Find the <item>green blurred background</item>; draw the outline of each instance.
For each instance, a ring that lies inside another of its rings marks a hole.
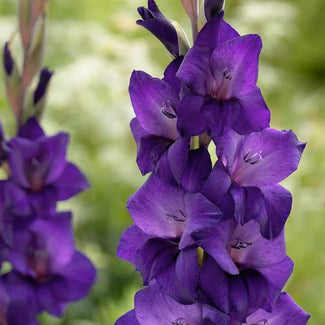
[[[77,325],[113,324],[116,318],[132,308],[134,292],[141,287],[141,281],[132,266],[116,257],[115,252],[121,233],[132,222],[125,208],[126,200],[144,181],[135,164],[135,148],[128,125],[133,114],[127,92],[129,77],[133,69],[141,69],[159,78],[171,58],[158,41],[135,24],[137,17],[136,7],[146,4],[144,0],[50,0],[46,65],[56,71],[51,86],[47,110],[43,120],[46,131],[51,134],[64,130],[72,134],[68,157],[80,166],[87,175],[92,185],[91,190],[61,205],[61,209],[73,209],[77,247],[86,253],[98,268],[98,281],[87,299],[69,306],[61,320],[45,315],[41,318],[44,325]],[[284,1],[244,0],[228,0],[225,17],[241,33],[259,33],[264,41],[259,78],[259,84],[272,113],[272,127],[280,129],[293,129],[301,141],[308,142],[298,171],[283,183],[294,194],[293,209],[286,228],[288,254],[295,262],[295,269],[286,289],[311,316],[310,325],[325,325],[325,118],[325,2],[321,0],[290,0]],[[16,29],[16,0],[0,0],[0,48]],[[189,33],[189,24],[178,0],[156,0],[168,18],[179,21]],[[4,84],[0,82],[0,114],[7,133],[12,134],[12,119],[4,93]]]

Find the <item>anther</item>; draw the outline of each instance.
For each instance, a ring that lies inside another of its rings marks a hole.
[[[161,108],[160,108],[162,113],[167,117],[171,119],[175,119],[177,117],[173,108],[170,101],[171,100],[167,100],[162,104]]]
[[[235,242],[231,245],[232,248],[240,250],[241,249],[245,249],[252,245],[252,242],[248,242],[241,240],[243,239],[237,238],[233,241]]]

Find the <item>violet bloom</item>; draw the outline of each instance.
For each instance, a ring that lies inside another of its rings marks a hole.
[[[198,193],[187,193],[179,187],[168,184],[153,174],[147,181],[129,200],[127,207],[135,223],[122,236],[117,252],[118,256],[134,264],[143,276],[144,284],[147,285],[155,281],[172,295],[183,301],[191,301],[196,294],[196,289],[199,266],[197,256],[197,247],[190,234],[195,231],[202,223],[208,226],[216,223],[222,216],[218,208]]]
[[[143,26],[159,39],[162,43],[173,56],[176,57],[180,55],[178,34],[176,29],[170,21],[162,14],[154,0],[148,0],[148,9],[144,7],[139,7],[138,12],[142,18],[142,20],[138,20],[136,24]]]
[[[278,131],[274,129],[266,129],[260,132],[255,132],[248,135],[240,135],[230,130],[222,137],[214,139],[219,159],[206,183],[203,188],[203,193],[229,215],[233,215],[236,220],[242,224],[254,219],[260,223],[262,235],[268,238],[275,238],[282,230],[291,210],[291,194],[284,188],[278,184],[296,170],[305,145],[299,141],[293,131]],[[226,206],[222,201],[227,202]]]
[[[228,324],[228,316],[207,306],[202,306],[198,304],[194,304],[182,305],[164,293],[156,286],[152,286],[138,292],[135,296],[135,309],[126,314],[116,321],[115,325],[151,325],[155,324],[164,325],[184,325],[188,324],[195,325],[212,325],[216,324],[220,325],[224,325]]]
[[[205,228],[202,224],[202,230],[195,231],[192,235],[197,245],[201,246],[209,257],[203,264],[200,277],[200,286],[202,290],[212,302],[215,307],[226,313],[230,313],[233,318],[241,321],[245,320],[246,316],[260,308],[271,312],[277,298],[293,269],[293,262],[286,256],[284,236],[283,232],[275,240],[267,240],[260,233],[259,224],[253,220],[243,226],[237,224],[235,220],[231,219],[220,222],[213,227]]]
[[[268,325],[306,325],[310,316],[305,311],[301,309],[287,293],[283,292],[279,296],[271,314],[261,309],[248,316],[246,322],[238,325],[253,325],[257,324]]]
[[[258,35],[252,35],[240,36],[233,28],[223,21],[223,12],[215,18],[209,21],[200,32],[194,45],[185,57],[177,75],[194,93],[184,98],[185,102],[180,108],[178,125],[181,130],[185,129],[188,135],[197,135],[209,129],[212,134],[220,135],[230,128],[241,134],[264,129],[269,125],[270,114],[259,89],[256,85],[258,73],[258,60],[262,45],[262,41]],[[190,115],[193,124],[197,124],[195,128],[186,128]]]
[[[177,120],[178,108],[180,100],[181,84],[180,80],[174,76],[183,58],[177,58],[166,68],[164,80],[154,78],[142,71],[134,71],[131,77],[129,89],[131,100],[136,117],[131,122],[131,129],[137,145],[137,163],[142,174],[144,174],[159,169],[159,163],[162,157],[166,158],[171,166],[173,174],[179,173],[175,169],[179,169],[179,162],[186,163],[189,145],[189,138],[183,138],[177,128]]]
[[[71,222],[71,213],[57,213],[56,218],[44,219],[36,219],[26,230],[26,227],[16,228],[14,234],[13,244],[9,254],[9,259],[15,271],[15,276],[26,282],[37,301],[37,313],[46,311],[56,316],[60,316],[68,302],[79,300],[87,295],[90,288],[93,284],[95,280],[95,269],[89,260],[82,254],[75,250]]]
[[[23,188],[28,194],[31,206],[39,213],[50,209],[54,210],[57,201],[66,200],[89,186],[87,181],[84,176],[74,164],[66,161],[66,150],[69,138],[68,134],[60,133],[54,136],[47,137],[35,119],[30,119],[20,130],[17,137],[13,138],[9,143],[9,152],[8,157],[10,172],[10,181],[18,187]]]

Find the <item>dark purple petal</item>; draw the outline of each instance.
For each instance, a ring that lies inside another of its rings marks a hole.
[[[218,208],[211,202],[205,198],[202,194],[198,193],[193,194],[187,193],[185,197],[186,210],[188,214],[187,224],[179,245],[180,249],[185,247],[194,243],[192,237],[191,238],[192,233],[196,232],[203,228],[207,228],[211,227],[219,222],[222,218],[222,214]]]
[[[45,185],[51,184],[57,180],[61,175],[66,166],[66,151],[69,139],[69,135],[65,133],[61,133],[50,137],[44,138],[44,140],[40,142],[40,162],[46,166],[48,166],[46,175],[44,181]]]
[[[56,180],[55,185],[56,191],[57,189],[58,200],[64,200],[68,199],[72,197],[78,193],[88,188],[89,188],[89,184],[87,180],[80,170],[72,163],[67,162],[63,171],[58,179]]]
[[[222,44],[214,50],[211,56],[210,65],[214,81],[209,94],[218,99],[225,100],[232,98],[239,98],[244,96],[254,89],[256,85],[258,70],[258,59],[262,46],[261,38],[257,35],[246,35],[226,42]]]
[[[188,158],[190,141],[190,138],[180,138],[174,142],[171,146],[168,151],[168,160],[170,167],[172,173],[177,180],[179,180],[186,166]]]
[[[182,235],[184,230],[187,217],[185,208],[184,197],[185,193],[182,189],[169,185],[153,174],[140,189],[134,194],[130,198],[127,205],[127,208],[136,224],[140,229],[149,235],[164,238],[180,238]]]
[[[212,167],[210,156],[208,150],[204,147],[194,150],[190,150],[188,157],[187,164],[181,177],[180,178],[180,182],[186,192],[199,192],[202,186],[204,181],[207,179],[210,174]]]
[[[59,277],[52,281],[51,286],[54,294],[57,299],[63,302],[75,301],[83,298],[87,296],[91,287],[95,283],[96,279],[96,270],[93,265],[88,258],[81,253],[76,251],[70,261],[60,273]]]
[[[169,84],[175,91],[178,95],[180,93],[181,89],[181,81],[180,79],[176,77],[177,72],[183,60],[183,56],[179,56],[170,63],[167,67],[164,72],[164,76],[163,80]]]
[[[127,228],[123,234],[122,234],[117,250],[117,256],[122,259],[127,261],[133,264],[136,264],[136,255],[141,246],[147,241],[150,237],[142,231],[139,227],[134,224]]]
[[[260,217],[255,219],[261,224],[261,232],[265,238],[269,239],[276,238],[283,229],[286,221],[291,211],[292,199],[291,193],[280,185],[273,185],[275,186],[264,187],[260,190],[263,194],[264,198],[265,210],[265,217],[261,212]]]
[[[262,321],[266,321],[268,325],[306,325],[310,316],[305,311],[301,309],[287,293],[283,292],[279,296],[271,314],[261,309],[248,316],[246,321],[248,325],[252,325],[260,323]]]
[[[258,87],[255,87],[250,93],[238,99],[237,98],[233,98],[223,101],[218,101],[212,100],[206,101],[202,111],[204,115],[213,134],[219,136],[226,132],[229,128],[240,134],[246,134],[255,131],[259,131],[269,126],[270,117],[270,113],[267,107]]]
[[[217,224],[217,226],[204,229],[192,233],[192,236],[198,246],[202,247],[204,251],[208,253],[216,262],[223,270],[230,274],[236,275],[240,273],[237,267],[229,254],[228,249],[228,244],[231,240],[232,234],[236,226],[236,222],[231,219],[230,220],[222,221]]]
[[[176,126],[176,111],[179,99],[175,91],[164,81],[150,76],[144,72],[140,71],[134,71],[131,76],[129,90],[132,103],[136,116],[142,128],[152,135],[161,136],[173,140],[174,140],[178,137]]]
[[[194,299],[197,295],[197,288],[199,276],[199,264],[197,252],[197,246],[191,246],[193,247],[188,247],[180,251],[176,262],[175,275],[176,279],[179,284],[180,293],[183,298],[184,302],[190,303],[194,301]]]
[[[178,253],[178,249],[177,245],[167,240],[161,239],[149,239],[140,249],[137,254],[137,268],[140,272],[143,278],[144,285],[149,285],[151,281],[159,277],[166,278],[173,281],[160,281],[161,286],[168,286],[171,282],[175,281],[175,263],[176,257]],[[170,279],[168,275],[169,274],[168,269],[172,269],[172,276]],[[163,273],[167,273],[167,276],[164,276]]]
[[[183,305],[177,302],[170,297],[164,294],[155,286],[152,286],[138,292],[135,297],[135,307],[136,317],[141,325],[149,325],[158,324],[163,325],[178,324],[182,319],[187,324],[200,324],[202,317],[202,310],[198,304],[188,305]]]
[[[228,173],[227,173],[226,169],[220,160],[218,160],[215,165],[210,175],[204,184],[201,191],[209,200],[218,206],[223,213],[225,217],[232,217],[234,213],[234,204],[233,199],[229,192],[231,184],[231,180]]]
[[[205,131],[207,127],[207,122],[205,117],[203,114],[201,109],[204,103],[204,98],[200,96],[194,95],[189,95],[184,97],[179,106],[178,111],[177,127],[181,134],[187,136],[192,136],[199,135]]]
[[[43,98],[46,93],[47,88],[51,78],[53,75],[53,71],[48,70],[50,69],[44,68],[46,69],[42,69],[40,75],[39,82],[36,89],[35,89],[33,97],[33,104],[35,105]]]
[[[130,311],[118,319],[115,323],[115,325],[140,325],[136,318],[135,312],[136,311],[132,310]]]
[[[266,302],[262,308],[267,311],[271,312],[274,306],[274,304],[279,294],[288,280],[293,270],[294,263],[292,261],[287,255],[282,261],[274,265],[263,268],[258,268],[258,272],[263,275],[263,277],[267,280],[268,284],[268,292]]]
[[[213,77],[212,73],[210,69],[210,62],[211,50],[205,47],[201,47],[194,45],[190,50],[185,57],[183,62],[180,67],[176,75],[179,78],[183,81],[199,95],[204,96],[209,94],[209,86],[213,81]]]
[[[159,39],[171,54],[175,57],[179,55],[178,40],[177,34],[176,30],[169,20],[162,14],[156,4],[153,0],[148,0],[148,9],[144,7],[139,7],[138,12],[143,20],[138,20],[137,24],[142,26],[148,30]]]
[[[138,122],[137,118],[133,118],[131,122],[130,126],[137,145],[137,163],[140,170],[143,175],[154,170],[161,157],[171,144],[171,140],[161,137],[151,135],[142,128]]]
[[[14,61],[12,57],[11,52],[9,48],[9,44],[7,41],[5,44],[3,55],[3,59],[4,69],[7,75],[10,76],[14,68]]]
[[[30,118],[24,125],[20,127],[18,134],[18,136],[24,138],[32,140],[37,140],[35,139],[39,138],[46,135],[45,134],[38,122],[35,118]]]
[[[232,27],[223,20],[224,13],[222,12],[216,17],[212,19],[203,27],[198,36],[195,42],[195,45],[203,47],[207,47],[213,50],[218,46],[227,41],[240,36]]]
[[[225,0],[205,0],[204,3],[204,10],[205,16],[208,22],[210,20],[219,14],[222,10],[224,6]]]

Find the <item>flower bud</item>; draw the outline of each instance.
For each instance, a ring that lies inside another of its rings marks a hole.
[[[31,41],[29,45],[28,52],[26,53],[24,70],[22,79],[23,78],[22,82],[24,87],[29,84],[37,72],[40,70],[43,58],[44,53],[45,39],[45,26],[46,18],[45,14],[38,18],[38,19],[33,30],[33,33]]]
[[[3,63],[5,74],[5,79],[6,91],[9,103],[12,108],[15,115],[18,116],[20,109],[20,85],[21,79],[19,71],[13,56],[10,49],[10,42],[6,42],[3,53]]]
[[[197,18],[194,18],[198,16],[198,0],[180,0],[187,13],[187,15],[191,18],[189,19],[193,20]]]
[[[205,25],[205,23],[213,18],[219,14],[220,12],[224,10],[225,2],[225,0],[204,0],[201,5],[201,8],[199,18],[199,24],[201,28]]]
[[[187,53],[190,48],[190,46],[189,41],[185,32],[181,26],[177,21],[171,21],[171,23],[174,27],[176,29],[178,42],[178,48],[180,57],[182,54],[183,56]]]

